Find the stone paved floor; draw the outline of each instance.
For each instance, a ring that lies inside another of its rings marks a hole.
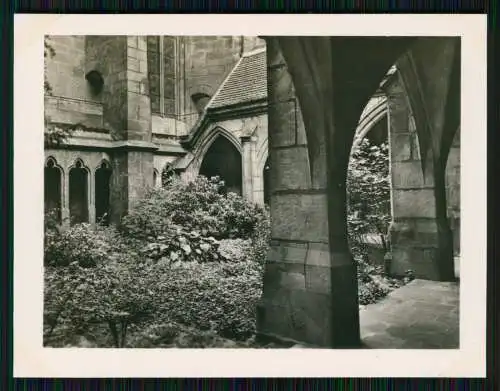
[[[392,292],[380,302],[367,306],[360,310],[361,336],[365,348],[372,349],[434,349],[438,348],[449,349],[455,349],[459,347],[459,284],[420,280],[415,280],[410,283]]]

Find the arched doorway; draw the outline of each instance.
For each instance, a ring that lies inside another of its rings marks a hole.
[[[51,156],[47,161],[44,170],[44,201],[45,213],[54,213],[54,216],[60,224],[61,220],[61,202],[62,198],[61,187],[61,178],[62,180],[61,169],[57,165],[56,161]]]
[[[232,192],[242,195],[242,167],[241,156],[239,152],[233,144],[229,140],[222,136],[218,136],[214,142],[212,143],[204,157],[200,169],[199,174],[209,178],[212,177],[218,176],[224,181],[226,190],[228,192]]]
[[[70,225],[89,222],[88,193],[88,171],[80,160],[77,160],[74,166],[69,170],[69,198],[70,220]]]
[[[95,173],[95,210],[96,222],[100,223],[104,225],[109,225],[110,205],[110,186],[111,170],[110,166],[108,162],[102,162],[102,163]]]

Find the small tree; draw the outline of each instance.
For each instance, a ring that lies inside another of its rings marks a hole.
[[[379,239],[384,251],[388,251],[387,235],[388,227],[391,220],[390,211],[390,194],[388,148],[387,143],[376,145],[370,144],[369,140],[365,138],[354,148],[350,162],[347,181],[348,211],[348,226],[350,238],[356,244],[361,244],[366,234],[375,234]]]

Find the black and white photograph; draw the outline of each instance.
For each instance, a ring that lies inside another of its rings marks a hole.
[[[479,42],[484,21],[478,17],[469,39],[465,31],[470,24],[450,21],[448,31],[434,20],[425,33],[425,20],[406,34],[404,18],[393,35],[384,34],[380,24],[354,32],[315,33],[289,27],[280,32],[273,26],[250,33],[236,24],[233,31],[216,23],[212,32],[185,26],[188,15],[177,15],[179,25],[148,22],[148,16],[127,15],[144,26],[127,30],[125,21],[111,30],[112,14],[90,26],[93,15],[81,15],[82,25],[71,24],[69,14],[59,28],[39,27],[38,40],[29,41],[29,27],[20,28],[18,44],[39,45],[32,51],[44,65],[30,90],[43,95],[43,129],[31,129],[34,156],[16,168],[32,204],[15,221],[40,243],[28,261],[16,257],[15,288],[22,292],[14,325],[31,323],[30,338],[16,337],[19,352],[28,347],[53,358],[68,351],[76,368],[76,357],[100,357],[100,370],[109,365],[107,353],[129,360],[136,351],[144,361],[149,354],[179,354],[183,357],[239,351],[256,359],[264,350],[314,367],[313,354],[335,354],[335,363],[345,357],[356,365],[358,355],[366,353],[366,365],[387,353],[415,354],[413,360],[442,360],[425,373],[466,370],[472,358],[480,360],[485,339],[465,340],[485,325],[485,285],[486,267],[482,220],[485,185],[477,171],[485,164],[477,154],[485,148],[485,96],[473,97],[485,81],[486,64],[468,65],[464,62],[483,59],[485,42]],[[24,111],[17,125],[41,124]],[[23,176],[34,164],[37,168],[37,183]],[[17,239],[21,254],[30,250],[27,239]],[[38,223],[26,226],[31,212]],[[38,306],[33,313],[19,307]],[[464,72],[477,73],[466,80]]]

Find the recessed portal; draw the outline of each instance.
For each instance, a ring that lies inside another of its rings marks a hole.
[[[241,195],[242,191],[242,167],[241,156],[239,152],[233,144],[223,136],[219,136],[211,145],[204,158],[199,173],[207,178],[218,176],[225,182],[225,187],[227,192],[233,192]]]

